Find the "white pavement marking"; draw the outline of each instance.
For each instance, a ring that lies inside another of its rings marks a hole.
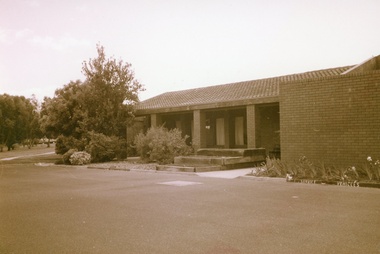
[[[56,152],[46,152],[48,153],[44,153],[32,155],[19,156],[6,158],[0,159],[2,161],[7,161],[16,159],[20,158],[31,157],[37,156],[44,155],[54,154]]]
[[[182,187],[183,186],[196,185],[201,184],[203,183],[198,182],[182,181],[171,181],[167,182],[162,182],[158,183],[158,184],[174,186]]]
[[[20,158],[20,156],[16,157],[12,157],[0,159],[2,161],[7,161],[15,159]]]
[[[56,164],[52,163],[36,163],[33,165],[45,167],[48,166],[53,166]]]

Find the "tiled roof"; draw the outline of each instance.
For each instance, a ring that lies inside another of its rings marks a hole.
[[[170,112],[175,108],[192,107],[192,106],[209,104],[233,102],[234,101],[250,100],[262,98],[275,97],[279,96],[279,84],[285,82],[314,78],[318,78],[339,75],[353,66],[347,66],[345,67],[334,68],[295,74],[256,80],[219,85],[198,88],[164,93],[141,102],[136,105],[137,114],[140,111],[157,111],[160,109],[171,109]]]

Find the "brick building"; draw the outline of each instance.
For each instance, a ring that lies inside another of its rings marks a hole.
[[[199,88],[165,93],[141,102],[136,105],[135,115],[145,119],[146,127],[164,125],[168,128],[177,128],[190,137],[188,141],[196,150],[200,148],[265,148],[268,155],[280,157],[287,162],[305,156],[312,160],[335,165],[351,165],[365,160],[369,155],[380,159],[380,55],[357,65],[341,67],[257,80]]]

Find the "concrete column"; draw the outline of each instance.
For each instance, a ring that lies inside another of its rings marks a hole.
[[[224,148],[231,148],[230,145],[231,145],[230,138],[230,115],[228,111],[226,111],[224,115],[224,129],[225,143]]]
[[[256,140],[256,109],[255,105],[249,105],[246,107],[247,129],[247,148],[256,148],[257,143]]]
[[[193,113],[193,121],[194,125],[193,127],[194,131],[194,135],[192,139],[192,142],[194,150],[196,151],[201,148],[205,148],[206,146],[206,131],[205,124],[206,120],[205,113],[204,113],[199,110],[194,110]]]
[[[151,114],[150,116],[151,122],[151,127],[157,127],[161,125],[162,124],[161,121],[161,117],[159,115],[155,114]]]

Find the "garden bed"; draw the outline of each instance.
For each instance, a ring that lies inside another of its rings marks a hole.
[[[114,162],[102,163],[98,163],[88,164],[87,167],[89,168],[93,168],[111,170],[121,170],[128,171],[132,170],[136,171],[140,170],[147,171],[145,170],[155,171],[156,169],[157,163],[141,163],[139,160],[138,162],[134,161],[118,161]]]
[[[355,181],[343,181],[323,180],[303,179],[293,179],[291,180],[287,180],[287,182],[299,183],[308,184],[318,184],[335,185],[339,186],[356,187],[363,187],[376,188],[380,188],[380,183],[378,182]]]
[[[302,183],[307,184],[322,184],[353,187],[361,187],[380,188],[380,160],[373,160],[370,155],[367,157],[367,161],[358,166],[352,166],[344,167],[331,165],[327,165],[323,163],[315,163],[308,160],[305,156],[301,156],[298,161],[288,162],[284,162],[278,159],[274,159],[267,157],[266,162],[254,170],[248,175],[259,177],[281,177],[288,182]]]

